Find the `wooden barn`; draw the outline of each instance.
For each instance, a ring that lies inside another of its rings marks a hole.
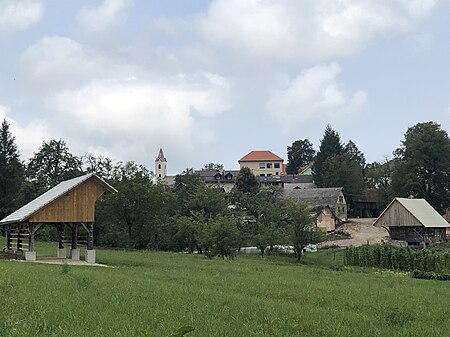
[[[340,221],[347,218],[347,204],[341,188],[308,188],[304,189],[296,188],[283,190],[279,197],[281,201],[285,200],[289,200],[296,203],[306,205],[316,214],[316,222],[318,229],[329,232],[335,230]]]
[[[105,193],[113,193],[118,192],[102,179],[94,174],[88,174],[62,182],[14,212],[0,221],[0,226],[6,227],[6,246],[4,251],[12,253],[25,254],[25,260],[36,260],[36,255],[34,244],[34,238],[37,231],[44,225],[56,226],[58,234],[58,244],[57,257],[66,258],[65,243],[71,243],[71,259],[80,260],[80,251],[78,247],[79,233],[85,231],[85,242],[81,242],[86,245],[86,262],[95,264],[95,251],[93,247],[93,227],[95,216],[95,202]],[[64,232],[70,232],[70,241],[65,237]]]
[[[392,240],[406,241],[407,243],[412,245],[425,244],[442,241],[446,240],[446,230],[450,225],[425,199],[419,199],[395,198],[386,208],[375,222],[374,226],[383,227],[387,229]]]

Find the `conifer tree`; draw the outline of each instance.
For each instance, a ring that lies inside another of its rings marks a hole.
[[[17,208],[22,203],[21,196],[21,189],[23,185],[24,175],[24,168],[22,163],[20,160],[20,155],[15,142],[15,138],[11,133],[9,129],[9,123],[4,119],[1,126],[0,133],[0,219],[2,219]]]
[[[328,168],[327,161],[333,157],[340,155],[344,153],[344,148],[340,138],[339,134],[328,125],[325,130],[325,132],[315,159],[315,163],[313,169],[313,174],[315,183],[319,187],[325,187],[324,175]]]

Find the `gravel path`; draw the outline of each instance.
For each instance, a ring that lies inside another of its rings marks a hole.
[[[339,227],[339,230],[349,233],[352,237],[348,239],[327,241],[320,244],[322,246],[337,245],[341,247],[354,246],[360,246],[367,243],[372,244],[386,242],[390,239],[387,231],[383,228],[378,227],[374,227],[373,224],[376,219],[370,218],[359,218],[355,219],[349,219],[349,222]]]

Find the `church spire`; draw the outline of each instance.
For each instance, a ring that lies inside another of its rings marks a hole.
[[[159,161],[163,161],[165,162],[167,161],[165,157],[161,146],[157,157],[155,160],[155,162]]]

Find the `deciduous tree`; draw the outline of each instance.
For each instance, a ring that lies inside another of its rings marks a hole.
[[[44,141],[42,145],[29,162],[27,166],[26,172],[28,183],[28,197],[31,199],[42,193],[61,182],[78,176],[82,174],[81,160],[77,157],[70,153],[68,148],[63,140],[50,140],[48,143]]]
[[[396,196],[423,198],[427,200],[435,209],[442,213],[450,206],[450,140],[446,131],[442,130],[441,126],[434,122],[428,122],[424,123],[419,123],[411,127],[406,131],[402,146],[395,151],[395,165],[392,180],[392,187]]]
[[[304,166],[308,164],[314,160],[315,152],[312,143],[307,139],[302,140],[293,141],[292,145],[287,147],[287,151],[288,161],[286,168],[286,174],[297,174],[300,167]]]

